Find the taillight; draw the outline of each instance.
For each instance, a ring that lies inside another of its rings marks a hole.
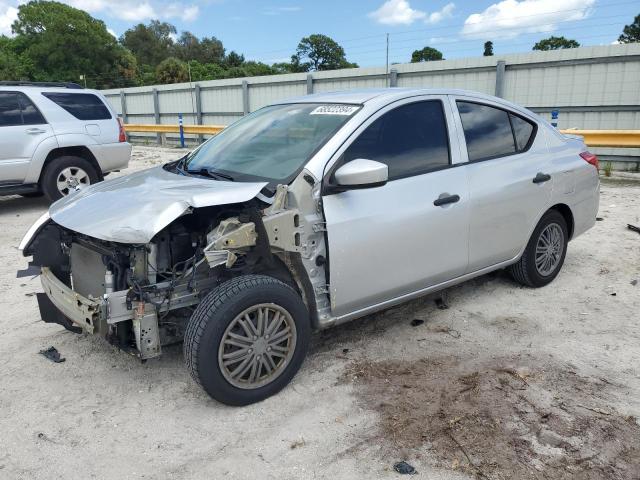
[[[119,137],[118,141],[121,142],[126,142],[126,135],[123,124],[122,119],[118,117],[119,131]]]
[[[599,169],[599,164],[598,157],[594,154],[588,151],[586,151],[579,154],[581,158],[585,160],[588,163],[592,165],[597,169]]]

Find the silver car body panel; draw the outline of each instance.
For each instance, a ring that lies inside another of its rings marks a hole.
[[[177,218],[186,213],[189,209],[244,202],[252,199],[268,184],[218,181],[210,179],[179,175],[166,171],[160,166],[125,176],[101,182],[58,201],[52,205],[49,212],[52,220],[65,228],[102,240],[126,243],[147,243],[159,232]]]
[[[581,140],[563,136],[546,121],[518,105],[480,93],[446,89],[389,89],[312,94],[278,103],[339,103],[363,105],[315,154],[288,188],[288,206],[300,213],[301,244],[294,249],[278,253],[288,266],[291,252],[298,252],[312,290],[306,301],[316,309],[317,328],[325,328],[464,281],[518,261],[539,218],[553,205],[567,205],[573,214],[573,238],[594,225],[599,202],[597,170],[577,155],[586,148]],[[266,183],[232,183],[177,175],[159,167],[98,184],[54,204],[50,211],[51,219],[62,226],[101,240],[145,244],[174,220],[194,208],[244,202],[256,197],[268,203],[277,203],[260,192]],[[400,105],[433,98],[443,102],[450,142],[451,166],[441,170],[391,181],[379,187],[321,195],[321,184],[351,142],[379,116]],[[469,164],[464,133],[454,100],[465,99],[511,110],[539,125],[535,140],[527,152]],[[122,292],[115,292],[107,310],[113,313],[116,322],[131,315],[122,305]],[[461,196],[457,203],[436,207],[432,201],[444,194]],[[553,180],[540,184],[531,182],[538,172],[549,174]],[[22,246],[31,241],[26,235]]]

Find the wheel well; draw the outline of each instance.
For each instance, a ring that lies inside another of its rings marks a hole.
[[[555,210],[559,212],[564,218],[569,232],[569,239],[571,239],[573,235],[574,229],[574,220],[572,212],[569,206],[565,204],[556,204],[549,209],[551,210]]]
[[[62,147],[54,149],[47,155],[40,174],[40,180],[44,171],[49,164],[56,159],[63,156],[75,156],[80,157],[90,162],[94,168],[95,168],[100,180],[104,179],[102,171],[93,153],[85,146],[73,146],[69,147]]]

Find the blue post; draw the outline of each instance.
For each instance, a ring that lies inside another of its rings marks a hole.
[[[183,118],[181,113],[178,117],[179,123],[180,142],[181,148],[184,148],[185,146],[184,130],[183,125]]]
[[[558,127],[559,110],[556,109],[551,111],[551,125],[556,128]]]

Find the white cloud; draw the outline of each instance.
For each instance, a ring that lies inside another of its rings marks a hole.
[[[441,10],[430,13],[412,8],[407,0],[387,0],[376,10],[367,15],[380,24],[396,26],[397,25],[410,25],[416,21],[421,20],[428,24],[434,24],[452,16],[455,7],[454,3],[448,3]]]
[[[455,8],[455,3],[448,3],[440,10],[432,13],[428,15],[428,16],[425,20],[427,23],[434,24],[439,22],[446,18],[449,18],[453,16],[453,11]]]
[[[301,11],[303,7],[297,6],[285,6],[281,7],[269,7],[261,12],[265,15],[274,16],[279,15],[283,13],[288,13]]]
[[[174,2],[170,3],[164,0],[145,0],[141,2],[132,2],[129,0],[62,0],[63,2],[75,7],[86,11],[91,14],[102,14],[123,20],[134,22],[142,22],[153,19],[180,19],[186,22],[194,21],[199,13],[199,9],[197,5],[186,5]]]
[[[387,25],[408,25],[417,20],[423,19],[426,17],[426,13],[412,8],[407,0],[388,0],[376,10],[368,14],[370,18],[372,18],[379,23]]]
[[[557,23],[562,22],[581,20],[589,16],[596,0],[565,0],[561,2],[557,0],[504,0],[488,7],[483,12],[470,15],[466,20],[461,33],[469,38],[482,38],[490,36],[494,38],[513,38],[522,33],[551,32],[557,28]]]
[[[114,30],[110,28],[107,28],[108,33],[112,35],[113,37],[118,38],[118,36]]]
[[[0,35],[4,34],[5,35],[12,36],[11,27],[12,24],[17,18],[18,11],[16,7],[7,4],[3,2],[0,2]]]

